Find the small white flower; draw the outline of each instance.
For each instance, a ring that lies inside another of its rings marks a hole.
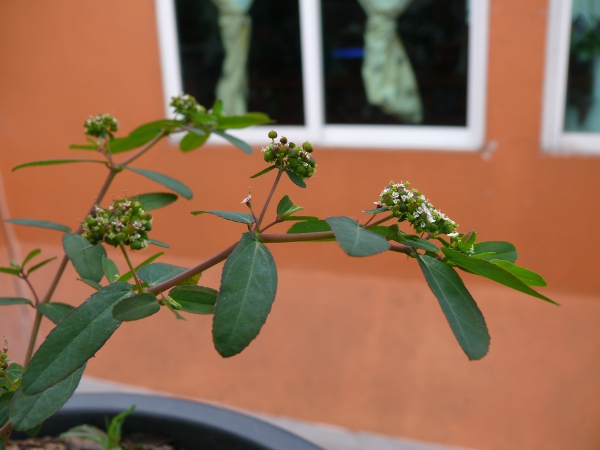
[[[454,237],[458,236],[459,233],[457,232],[451,232],[453,233],[449,233],[446,235],[450,237]]]
[[[252,196],[251,196],[250,192],[249,192],[248,196],[240,202],[246,204],[247,204],[251,202],[251,200]]]

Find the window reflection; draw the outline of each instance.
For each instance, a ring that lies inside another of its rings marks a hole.
[[[600,0],[573,0],[572,20],[566,102],[564,125],[564,131],[583,132],[600,132]]]

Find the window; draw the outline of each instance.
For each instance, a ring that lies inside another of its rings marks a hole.
[[[550,5],[546,59],[542,132],[542,146],[544,151],[558,153],[580,153],[587,154],[600,152],[600,0],[551,0]]]
[[[190,93],[208,107],[217,96],[223,99],[225,111],[232,115],[250,111],[263,111],[275,119],[278,132],[325,146],[473,150],[481,148],[484,136],[487,53],[488,0],[277,0],[156,0],[162,61],[165,101],[182,91]],[[231,133],[252,143],[265,143],[266,126]]]

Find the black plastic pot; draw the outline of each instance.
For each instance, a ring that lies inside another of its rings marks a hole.
[[[200,403],[163,397],[131,394],[75,394],[58,413],[45,422],[39,436],[55,436],[77,425],[88,424],[104,429],[105,416],[112,417],[136,404],[135,412],[126,419],[123,432],[146,432],[174,438],[176,445],[187,450],[320,450],[323,449],[289,432],[253,417],[217,407]],[[25,437],[14,434],[14,438]]]

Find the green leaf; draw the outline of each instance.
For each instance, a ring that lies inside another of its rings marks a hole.
[[[192,214],[194,215],[198,215],[206,213],[212,214],[222,218],[228,220],[240,223],[251,224],[255,221],[252,215],[248,213],[238,212],[234,212],[215,210],[204,210],[202,211],[193,211]]]
[[[94,442],[100,445],[103,449],[110,450],[116,450],[111,444],[108,434],[94,426],[88,425],[80,425],[70,429],[64,433],[60,434],[60,439],[78,438]],[[122,447],[116,447],[119,449]]]
[[[557,305],[559,304],[532,289],[526,284],[507,270],[492,262],[482,259],[473,258],[451,249],[443,248],[442,250],[447,259],[452,263],[475,274],[482,276],[519,291],[532,296],[549,302]]]
[[[239,148],[243,151],[248,154],[252,154],[253,150],[251,146],[245,142],[240,139],[236,137],[216,129],[212,131],[217,135],[229,141],[230,143]]]
[[[172,193],[149,193],[143,194],[137,196],[138,200],[143,206],[146,211],[149,211],[161,208],[173,203],[178,199],[178,196]]]
[[[242,351],[259,333],[269,313],[276,294],[277,284],[277,273],[275,263],[271,254],[265,245],[257,241],[256,236],[251,233],[244,233],[238,245],[226,261],[223,269],[220,289],[215,309],[213,324],[213,338],[217,351],[224,357],[230,357]]]
[[[459,251],[464,252],[469,251],[471,247],[475,244],[477,235],[474,229],[461,238],[462,243],[461,241],[460,243],[456,245],[456,247]]]
[[[181,125],[181,122],[173,120],[166,119],[162,119],[144,124],[138,127],[131,132],[128,136],[151,136],[151,138],[156,137],[163,129],[169,132]]]
[[[218,117],[214,115],[205,113],[194,113],[196,114],[191,114],[190,117],[193,123],[199,125],[216,125],[218,124],[217,119],[218,121]]]
[[[490,338],[484,318],[476,303],[464,285],[463,281],[453,269],[440,261],[425,255],[417,255],[417,259],[421,269],[430,288],[438,300],[449,324],[460,345],[470,360],[482,359],[487,353],[489,349]]]
[[[100,282],[104,275],[102,260],[103,256],[106,256],[106,252],[102,245],[97,245],[90,247],[90,243],[82,236],[69,233],[63,234],[63,247],[68,258],[69,258],[78,274],[82,279],[91,280],[95,282]]]
[[[475,252],[472,257],[486,260],[490,260],[494,259],[499,260],[505,260],[514,263],[517,259],[518,255],[513,244],[503,241],[485,241],[474,244],[473,247]]]
[[[137,271],[138,276],[146,283],[150,286],[154,286],[170,279],[184,272],[189,269],[183,267],[162,263],[156,263],[144,266]]]
[[[57,257],[54,257],[47,259],[31,267],[27,272],[27,274],[30,274],[38,269],[42,267],[48,263],[56,259],[57,259]]]
[[[12,275],[19,276],[20,272],[18,269],[10,268],[0,267],[0,273],[4,273]]]
[[[233,129],[237,129],[246,128],[252,126],[273,123],[269,116],[263,113],[257,112],[252,112],[237,116],[223,116],[218,118],[218,130]]]
[[[207,287],[199,286],[179,286],[181,287],[176,287],[169,292],[169,296],[181,306],[180,310],[191,313],[200,314],[214,314],[214,306],[218,295],[218,291]]]
[[[287,232],[287,234],[300,234],[307,233],[328,231],[332,231],[330,225],[324,220],[309,220],[295,223]],[[315,239],[314,242],[323,241],[335,241],[335,238],[331,238],[327,239]]]
[[[112,310],[112,314],[115,319],[122,321],[135,321],[147,317],[156,313],[160,310],[160,306],[155,296],[149,293],[142,293],[124,299],[115,305]]]
[[[14,390],[10,392],[4,392],[0,397],[0,426],[4,425],[9,419],[11,403],[15,394]]]
[[[24,392],[29,395],[35,394],[43,391],[54,385],[74,372],[99,350],[118,327],[121,323],[112,317],[112,307],[121,300],[131,295],[132,287],[127,283],[115,283],[101,289],[90,297],[80,306],[68,314],[49,334],[31,360],[24,375],[21,386]]]
[[[43,424],[41,423],[36,426],[32,428],[23,431],[28,435],[28,436],[33,437],[37,435],[41,430]]]
[[[165,252],[160,252],[150,257],[134,268],[136,272],[141,268],[148,265],[158,258],[159,257],[165,254]],[[119,277],[120,278],[116,281],[127,281],[133,278],[131,271],[130,271]]]
[[[15,166],[12,170],[13,172],[19,169],[27,167],[40,166],[54,165],[85,162],[100,163],[105,165],[107,164],[105,161],[93,159],[57,159],[53,160],[43,160],[26,163]]]
[[[280,201],[278,204],[277,209],[277,216],[281,216],[286,212],[291,209],[294,205],[292,201],[290,200],[289,196],[285,195]]]
[[[166,243],[150,238],[147,239],[147,240],[150,244],[165,248],[170,248],[170,245]]]
[[[286,170],[286,173],[291,181],[298,186],[302,188],[306,188],[306,185],[303,179],[291,170]]]
[[[103,286],[97,282],[92,280],[80,278],[78,280],[83,282],[96,290],[98,290],[102,289]]]
[[[508,261],[502,260],[491,260],[491,262],[501,267],[511,273],[517,277],[522,281],[529,286],[538,286],[542,287],[547,286],[546,281],[538,274],[530,270],[520,266],[518,266]]]
[[[117,154],[132,150],[140,147],[155,138],[158,132],[154,133],[147,133],[143,134],[131,135],[124,137],[114,139],[109,142],[108,145],[111,154]]]
[[[110,440],[110,449],[116,448],[120,447],[122,435],[122,427],[124,422],[126,418],[134,412],[136,405],[132,405],[131,407],[115,416],[110,422],[107,427],[107,434]]]
[[[97,146],[95,145],[79,145],[73,144],[69,146],[70,149],[85,150],[97,150]]]
[[[32,305],[32,303],[29,299],[17,297],[0,297],[0,306],[14,305],[21,304],[27,304]]]
[[[53,302],[49,303],[41,303],[37,306],[37,310],[55,324],[57,324],[68,314],[75,308],[71,305],[57,302]]]
[[[22,264],[23,269],[28,261],[29,262],[32,258],[33,258],[41,253],[41,249],[36,249],[32,251],[25,257],[25,258]]]
[[[422,249],[427,251],[438,252],[440,248],[431,242],[416,235],[409,235],[404,233],[400,231],[399,233],[395,233],[391,232],[387,238],[395,241],[409,246],[416,249]]]
[[[282,220],[287,221],[319,221],[318,217],[312,216],[285,216],[287,217],[282,217]]]
[[[105,255],[103,255],[102,258],[103,271],[106,278],[109,283],[110,284],[114,283],[119,277],[119,271],[114,261],[109,258]]]
[[[215,116],[221,116],[223,113],[223,101],[219,98],[217,99],[216,99],[210,111]]]
[[[251,176],[250,178],[257,178],[275,169],[277,169],[277,166],[273,165],[274,166],[270,166],[263,170]]]
[[[67,401],[72,396],[80,381],[85,369],[85,364],[69,375],[55,384],[40,392],[29,395],[25,394],[22,388],[17,390],[12,402],[10,414],[10,418],[13,425],[16,430],[28,430],[35,427],[56,413]],[[31,370],[29,365],[27,373]]]
[[[180,149],[184,152],[188,152],[200,147],[205,144],[207,140],[211,133],[203,132],[203,134],[199,134],[198,131],[202,131],[194,128],[194,131],[190,131],[184,136],[180,142]],[[189,129],[188,126],[184,128]]]
[[[65,225],[60,224],[53,222],[42,220],[28,219],[16,218],[12,218],[5,221],[19,225],[37,227],[55,230],[65,232],[70,232],[71,228]]]
[[[377,208],[375,209],[367,210],[363,210],[364,213],[371,214],[377,214],[382,212],[389,211],[390,209],[390,208],[386,206],[384,207]]]
[[[185,198],[189,200],[193,197],[192,191],[185,185],[179,181],[173,178],[163,174],[156,172],[144,169],[134,168],[127,166],[125,168],[139,174],[144,176],[158,183],[163,185],[168,188]]]
[[[326,220],[334,233],[337,241],[341,248],[350,256],[362,257],[374,255],[390,249],[392,247],[385,238],[378,234],[360,227],[357,222],[348,217],[342,216],[338,217],[329,217]]]

